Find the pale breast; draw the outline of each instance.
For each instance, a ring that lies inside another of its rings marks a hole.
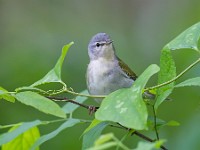
[[[108,93],[106,92],[109,82],[110,75],[111,75],[115,66],[115,62],[113,61],[108,61],[104,59],[100,58],[101,59],[91,61],[89,65],[88,64],[87,77],[88,75],[87,80],[89,81],[87,81],[89,92],[92,94],[102,95]]]

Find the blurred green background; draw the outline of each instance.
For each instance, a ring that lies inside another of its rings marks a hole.
[[[41,78],[53,67],[61,52],[62,46],[72,41],[76,42],[70,49],[67,55],[63,68],[62,78],[68,85],[78,92],[86,88],[85,77],[85,73],[88,62],[87,45],[91,37],[98,32],[105,32],[109,34],[114,41],[115,47],[119,57],[125,61],[139,76],[146,67],[153,63],[159,64],[160,51],[162,47],[174,38],[180,33],[192,25],[200,21],[200,0],[129,0],[125,1],[117,0],[111,0],[93,1],[89,0],[81,1],[76,0],[70,1],[58,0],[60,1],[48,0],[0,0],[0,86],[12,91],[16,88],[22,86],[29,85]],[[158,113],[158,117],[168,121],[171,120],[176,120],[182,124],[178,127],[166,127],[160,130],[161,138],[167,139],[166,147],[170,149],[176,150],[200,149],[200,145],[199,141],[200,137],[200,92],[198,87],[189,87],[185,88],[175,89],[171,97],[173,101],[163,103],[159,109]],[[32,108],[17,102],[13,104],[2,100],[0,102],[0,124],[2,125],[15,123],[23,121],[30,121],[35,119],[48,120],[57,118],[43,114]],[[65,130],[55,138],[47,142],[41,146],[41,150],[50,149],[81,149],[81,142],[80,135],[88,125],[80,125]],[[174,51],[173,55],[177,65],[177,72],[181,71],[197,58],[196,52],[188,50]],[[200,66],[197,66],[176,82],[179,82],[191,77],[195,77],[200,75]],[[86,110],[80,108],[76,113],[75,117],[91,119],[94,117],[89,115]],[[48,133],[56,128],[60,124],[53,124],[46,126],[41,126],[40,129],[42,134]],[[135,147],[138,138],[129,136],[125,142],[131,148]],[[123,137],[126,133],[117,129],[107,128],[105,132],[109,132],[113,131],[118,138]],[[156,76],[149,82],[149,86],[156,84]],[[153,133],[143,132],[149,136],[154,137]],[[98,105],[90,100],[86,103]]]

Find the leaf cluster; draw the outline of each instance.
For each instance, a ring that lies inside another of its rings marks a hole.
[[[90,122],[91,123],[82,135],[83,141],[82,149],[95,150],[101,150],[113,147],[120,149],[129,150],[130,148],[123,144],[123,140],[129,136],[135,134],[147,140],[146,142],[141,141],[135,150],[151,150],[157,148],[167,149],[162,144],[167,140],[160,140],[158,132],[159,129],[164,126],[176,126],[180,124],[175,121],[167,121],[157,118],[157,111],[160,105],[168,98],[175,88],[178,88],[188,86],[200,86],[200,77],[194,77],[177,84],[176,81],[184,75],[189,70],[200,62],[200,49],[198,44],[200,37],[200,23],[197,23],[182,33],[180,35],[170,42],[161,50],[160,65],[152,64],[144,71],[134,83],[132,87],[125,89],[120,89],[106,96],[91,95],[85,90],[79,93],[74,92],[72,88],[68,87],[66,83],[62,81],[61,74],[63,62],[67,53],[73,42],[66,45],[62,48],[62,53],[54,68],[49,71],[44,77],[31,85],[17,88],[14,92],[10,92],[2,87],[0,87],[0,99],[3,99],[13,103],[17,100],[23,104],[33,107],[41,112],[61,118],[62,119],[43,121],[39,120],[35,120],[28,122],[23,122],[7,125],[0,125],[0,129],[9,128],[8,132],[4,133],[0,135],[0,146],[2,146],[2,150],[7,150],[18,149],[23,150],[32,149],[30,150],[39,149],[40,145],[54,137],[65,129],[76,125]],[[90,108],[83,104],[89,97],[100,97],[104,98],[100,108],[96,111],[94,120],[86,120],[78,118],[74,118],[72,115],[76,109],[80,108],[80,106],[85,106],[85,108]],[[172,51],[177,50],[182,50],[184,49],[190,49],[196,51],[199,58],[188,66],[187,68],[177,75],[175,62],[172,56]],[[120,140],[112,133],[102,135],[102,131],[109,126],[124,129],[129,133]],[[61,124],[56,130],[44,135],[40,135],[39,126],[43,125],[47,126],[51,123],[54,123],[59,121]],[[139,133],[140,130],[153,130],[156,134],[156,141],[147,138]],[[41,85],[47,85],[50,83],[57,83],[61,85],[63,89],[55,90],[45,90],[41,88]],[[155,86],[146,88],[147,83],[153,75],[158,73],[158,80]],[[153,102],[147,99],[144,100],[142,96],[146,91],[154,93],[156,96]],[[56,102],[51,100],[60,100],[68,102],[64,106],[60,107]],[[63,93],[72,95],[74,98],[71,99],[59,97]],[[153,116],[150,115],[148,105],[154,111]]]

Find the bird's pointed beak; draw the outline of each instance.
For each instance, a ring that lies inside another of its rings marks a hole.
[[[106,42],[106,45],[108,45],[114,42],[113,41],[113,40]]]

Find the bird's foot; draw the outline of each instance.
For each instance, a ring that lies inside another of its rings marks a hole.
[[[95,113],[99,107],[93,106],[92,105],[88,107],[89,113],[89,115],[91,115]]]

